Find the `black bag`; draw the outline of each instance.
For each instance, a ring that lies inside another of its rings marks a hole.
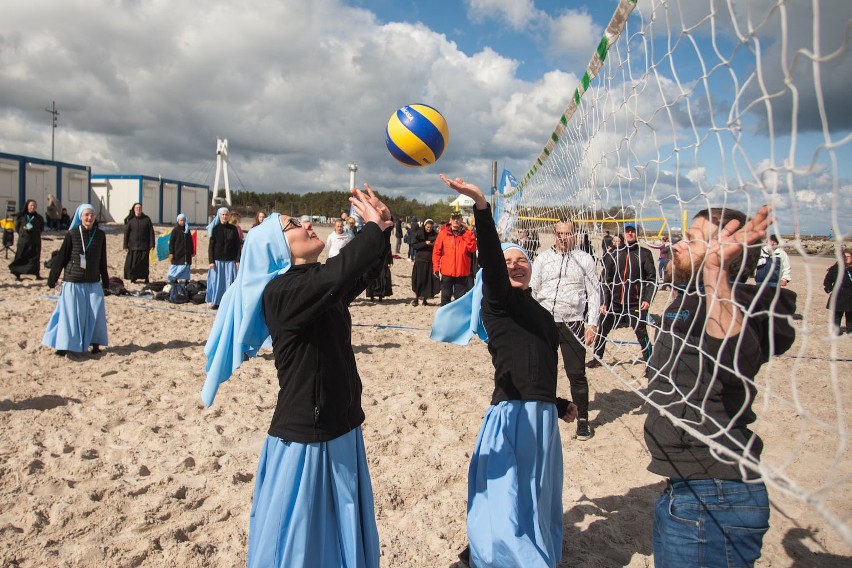
[[[176,304],[181,304],[188,303],[190,299],[188,294],[186,285],[180,282],[174,282],[171,286],[168,297],[168,302]]]
[[[126,289],[123,282],[120,278],[116,277],[110,277],[108,283],[108,289],[112,295],[129,295],[129,293]]]

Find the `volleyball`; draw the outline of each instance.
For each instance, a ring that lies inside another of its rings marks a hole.
[[[446,121],[439,111],[425,104],[411,104],[400,108],[389,119],[386,131],[386,145],[392,156],[403,165],[410,167],[420,167],[427,166],[437,161],[445,150],[449,140],[448,127]]]

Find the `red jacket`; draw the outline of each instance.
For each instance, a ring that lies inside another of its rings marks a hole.
[[[453,233],[448,223],[440,229],[434,245],[432,259],[433,271],[451,277],[469,276],[471,265],[470,254],[476,252],[476,239],[473,231],[461,226],[457,235]]]

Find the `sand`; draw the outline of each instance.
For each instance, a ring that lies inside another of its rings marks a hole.
[[[40,343],[55,302],[43,281],[18,282],[5,270],[0,271],[2,370],[0,404],[0,566],[130,566],[231,567],[245,564],[249,514],[257,461],[276,399],[277,381],[270,351],[244,364],[220,390],[214,405],[205,410],[200,399],[204,363],[203,348],[215,314],[203,305],[176,305],[129,296],[106,298],[110,346],[101,355],[62,359]],[[467,348],[431,342],[427,337],[435,306],[410,306],[410,263],[402,258],[393,267],[394,295],[380,304],[359,298],[352,306],[353,344],[364,385],[363,404],[367,417],[363,428],[374,491],[383,567],[455,566],[457,552],[465,546],[466,477],[469,457],[492,390],[492,369],[486,347],[475,339]],[[647,471],[648,455],[641,435],[645,412],[633,388],[643,388],[642,367],[632,362],[639,351],[629,330],[617,330],[611,338],[628,342],[608,349],[605,368],[590,370],[592,440],[578,442],[573,425],[561,425],[565,467],[564,567],[652,566],[651,524],[653,504],[665,482]],[[845,422],[852,407],[852,338],[828,339],[822,277],[832,259],[793,257],[793,289],[800,293],[797,343],[789,354],[764,367],[757,381],[763,395],[754,406],[760,418],[755,427],[766,443],[765,459],[852,531],[852,465]],[[771,525],[758,566],[850,566],[852,553],[837,530],[815,508],[771,485]],[[110,274],[120,276],[124,261],[118,227],[108,227]],[[194,278],[206,278],[206,232],[199,232],[200,267],[193,270]],[[60,233],[45,234],[43,260],[62,243]],[[164,280],[167,266],[161,262],[152,268],[152,278]],[[662,312],[668,293],[658,294],[651,313]],[[560,376],[559,395],[569,398],[567,378]]]

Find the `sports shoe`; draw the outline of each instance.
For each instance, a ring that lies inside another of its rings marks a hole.
[[[598,368],[602,366],[601,362],[595,359],[592,360],[585,364],[585,367],[591,369]]]
[[[577,424],[577,433],[576,438],[580,441],[584,441],[589,440],[592,436],[591,429],[588,420],[584,419],[578,419]]]

